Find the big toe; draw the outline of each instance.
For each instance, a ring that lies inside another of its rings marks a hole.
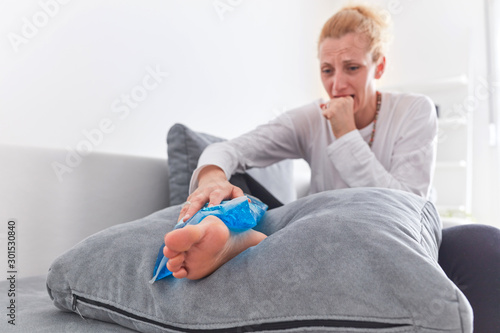
[[[183,252],[188,250],[196,243],[202,238],[202,230],[196,226],[186,226],[184,228],[172,231],[165,236],[165,244],[168,249],[172,251],[179,252]]]

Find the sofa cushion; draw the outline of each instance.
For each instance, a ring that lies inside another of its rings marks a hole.
[[[472,311],[465,297],[446,276],[437,263],[438,248],[441,234],[441,225],[437,212],[432,204],[413,194],[394,190],[370,188],[357,188],[318,193],[267,212],[257,229],[270,236],[259,244],[246,250],[203,279],[195,281],[170,277],[150,284],[154,263],[165,232],[173,228],[181,206],[170,207],[140,220],[112,227],[86,239],[58,258],[51,266],[47,280],[48,291],[57,307],[87,317],[115,323],[143,332],[206,332],[277,331],[300,332],[310,331],[337,332],[472,332]]]

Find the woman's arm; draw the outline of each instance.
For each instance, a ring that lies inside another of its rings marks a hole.
[[[437,119],[434,105],[428,98],[420,97],[404,110],[398,110],[405,113],[400,123],[388,128],[386,133],[375,132],[375,141],[384,142],[385,146],[374,146],[373,152],[368,146],[358,131],[353,131],[341,137],[328,147],[328,154],[344,181],[351,187],[360,187],[365,186],[398,189],[414,193],[424,197],[429,195],[435,163],[437,140]],[[383,157],[391,161],[384,166],[379,160]],[[385,140],[381,140],[380,136],[385,136]]]
[[[299,142],[300,133],[298,133],[296,123],[304,121],[309,110],[316,110],[314,103],[297,109],[288,111],[267,124],[259,126],[255,129],[243,135],[232,140],[213,144],[207,147],[200,157],[197,168],[193,173],[190,185],[190,195],[187,199],[191,204],[183,208],[179,217],[186,220],[200,209],[207,202],[211,205],[216,205],[225,199],[230,199],[244,194],[240,189],[229,183],[228,179],[236,172],[243,172],[247,169],[255,167],[265,167],[285,159],[303,158],[304,151]]]

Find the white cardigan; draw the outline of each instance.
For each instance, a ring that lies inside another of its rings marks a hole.
[[[392,93],[382,93],[382,100],[372,150],[367,143],[370,139],[373,123],[360,130],[354,130],[337,139],[332,132],[330,122],[323,117],[319,105],[325,101],[320,100],[286,112],[272,121],[230,141],[212,144],[202,154],[191,180],[190,193],[196,189],[199,171],[206,165],[216,165],[222,168],[229,179],[232,174],[253,167],[264,167],[284,159],[292,159],[301,158],[307,161],[311,168],[311,180],[310,193],[350,187],[377,187],[397,189],[411,192],[425,197],[429,196],[435,162],[437,139],[437,120],[435,106],[429,98],[421,95]]]

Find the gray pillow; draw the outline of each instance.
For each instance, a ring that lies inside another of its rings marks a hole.
[[[181,124],[175,124],[170,129],[167,135],[167,146],[169,173],[170,204],[173,205],[179,204],[185,201],[189,194],[189,184],[193,171],[196,169],[199,157],[205,148],[210,144],[226,140],[204,133],[196,132]],[[291,160],[286,160],[264,168],[255,168],[247,171],[254,181],[258,181],[262,185],[275,197],[283,203],[287,203],[295,200],[295,191],[292,180],[293,178],[293,166]],[[258,197],[259,193],[248,193]]]
[[[58,308],[87,317],[114,323],[143,332],[243,332],[247,331],[332,332],[472,332],[472,311],[465,297],[446,276],[437,262],[441,225],[434,206],[420,197],[401,191],[370,188],[359,188],[325,192],[310,196],[267,212],[257,229],[270,236],[258,245],[244,251],[206,278],[196,281],[169,277],[152,284],[148,283],[164,233],[174,225],[181,206],[170,207],[137,221],[111,227],[86,239],[58,258],[50,268],[47,280],[48,293]]]
[[[167,135],[167,149],[169,172],[170,205],[176,205],[185,201],[189,194],[189,185],[192,173],[196,169],[199,157],[203,151],[209,144],[225,140],[208,134],[194,132],[182,124],[175,124],[170,129]]]

